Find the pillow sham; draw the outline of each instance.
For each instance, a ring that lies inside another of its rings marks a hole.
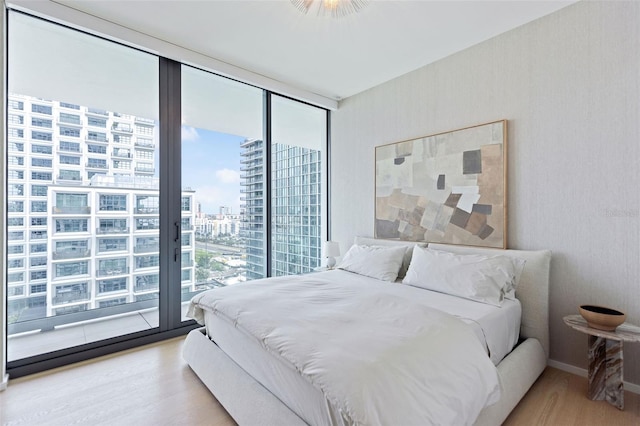
[[[510,257],[498,255],[494,256],[475,255],[462,255],[416,246],[413,253],[412,260],[406,275],[402,282],[409,285],[452,295],[500,307],[505,297],[514,298],[515,294],[517,269],[516,264]]]
[[[427,247],[427,243],[413,242],[410,241],[394,240],[376,239],[368,237],[356,236],[354,239],[354,244],[358,245],[371,246],[396,247],[401,246],[406,247],[406,249],[402,264],[398,274],[398,278],[401,279],[405,276],[410,264],[414,246],[418,245],[422,247]]]
[[[353,244],[347,252],[337,268],[385,281],[394,282],[398,275],[405,253],[406,248],[402,246],[398,247],[368,246]]]

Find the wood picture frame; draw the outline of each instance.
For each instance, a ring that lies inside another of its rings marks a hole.
[[[498,248],[507,248],[507,119],[375,147],[375,237],[379,238]]]

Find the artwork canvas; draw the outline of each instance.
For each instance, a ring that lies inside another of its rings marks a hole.
[[[494,122],[411,140],[376,147],[375,196],[375,237],[383,239],[394,239],[501,248],[506,248],[506,175],[506,136],[507,124],[506,120]]]

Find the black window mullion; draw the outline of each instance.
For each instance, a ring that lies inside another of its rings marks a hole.
[[[272,276],[272,184],[272,164],[271,160],[272,142],[272,93],[266,90],[264,110],[264,131],[265,135],[264,139],[265,143],[264,158],[264,204],[265,208],[263,218],[264,222],[265,248],[265,276],[268,277]]]
[[[161,57],[159,64],[160,80],[159,95],[160,121],[159,126],[160,162],[160,259],[159,308],[160,330],[164,331],[181,326],[181,306],[180,302],[181,294],[181,244],[180,240],[181,208],[181,64],[175,61]]]

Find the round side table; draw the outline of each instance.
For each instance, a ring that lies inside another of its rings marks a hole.
[[[588,395],[591,400],[604,400],[622,410],[624,409],[623,364],[623,342],[640,342],[640,327],[625,323],[617,327],[615,331],[604,331],[589,327],[585,319],[580,315],[567,315],[563,319],[565,323],[572,328],[588,335],[589,342],[588,355],[589,364],[588,371]]]

